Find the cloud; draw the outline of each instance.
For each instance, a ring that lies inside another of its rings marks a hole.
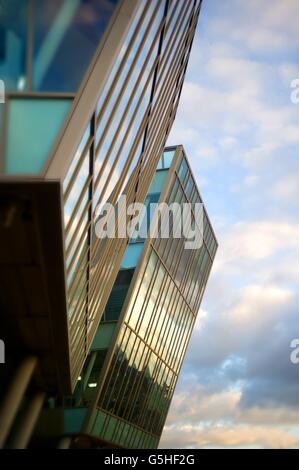
[[[275,264],[278,255],[288,249],[299,254],[298,226],[269,221],[257,223],[241,223],[228,229],[219,256],[218,264],[213,271],[208,287],[204,304],[200,310],[183,370],[170,412],[161,443],[162,447],[224,447],[228,446],[295,447],[299,445],[293,433],[299,421],[298,370],[290,361],[290,340],[298,335],[298,293],[287,277],[283,282],[276,282],[270,277],[274,266],[279,272],[280,264]],[[222,426],[227,439],[223,438],[218,431],[218,426]],[[250,284],[243,271],[252,271]],[[236,278],[239,284],[236,288]]]
[[[254,0],[245,3],[241,0],[231,0],[233,1],[223,3],[218,7],[219,13],[216,18],[209,21],[208,25],[211,36],[221,37],[231,42],[236,44],[248,53],[261,54],[268,54],[270,57],[277,56],[283,52],[294,50],[295,42],[297,38],[297,22],[299,14],[299,8],[297,0],[286,0],[282,2],[279,0],[268,1]]]
[[[168,419],[168,426],[177,425],[184,426],[187,420],[189,425],[194,425],[206,422],[215,422],[218,420],[229,419],[234,412],[240,400],[240,391],[234,390],[226,390],[215,393],[211,392],[208,387],[201,384],[191,385],[177,393],[174,399]]]
[[[298,178],[299,108],[290,102],[290,81],[299,76],[297,45],[299,5],[296,0],[251,1],[235,0],[220,2],[212,1],[204,3],[177,118],[169,142],[173,144],[182,143],[185,147],[197,180],[210,182],[201,191],[219,242],[219,248],[168,419],[161,443],[162,447],[299,447],[298,433],[299,413],[299,369],[290,362],[290,340],[298,336],[299,272]]]
[[[295,222],[291,223],[269,220],[257,221],[238,222],[228,228],[226,232],[222,230],[219,237],[220,243],[218,254],[214,267],[214,271],[222,268],[242,270],[246,267],[254,266],[257,261],[267,259],[273,255],[277,255],[283,252],[295,250],[299,253],[299,224]]]
[[[266,408],[257,406],[247,407],[242,406],[242,392],[240,388],[230,388],[218,391],[212,391],[210,385],[196,384],[190,382],[178,391],[175,397],[168,417],[167,424],[170,427],[175,426],[185,426],[187,421],[189,426],[206,426],[217,425],[217,423],[236,423],[236,425],[250,424],[255,425],[272,425],[277,424],[281,426],[290,426],[297,425],[299,420],[299,410],[292,410],[289,406],[269,407]]]
[[[284,199],[290,204],[297,204],[299,197],[299,183],[298,185],[299,177],[299,166],[297,171],[282,178],[274,184],[270,191],[273,198],[281,200]]]
[[[165,436],[161,442],[160,447],[165,448],[220,448],[253,447],[262,448],[299,448],[299,437],[291,434],[284,430],[273,427],[265,426],[228,426],[220,425],[213,427],[187,427],[185,426],[177,428],[173,427],[167,427],[165,431]]]

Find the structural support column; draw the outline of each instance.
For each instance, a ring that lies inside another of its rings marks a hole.
[[[97,357],[97,351],[93,351],[91,354],[90,359],[87,370],[84,376],[83,380],[83,384],[82,388],[83,392],[84,392],[86,388],[92,371],[95,361]]]
[[[9,443],[9,448],[16,449],[25,449],[30,439],[35,426],[39,416],[45,397],[45,393],[37,393],[31,400],[28,404],[25,411],[20,423],[13,436]]]
[[[19,408],[23,397],[31,378],[37,364],[37,358],[33,356],[30,356],[23,361],[19,367],[8,389],[5,397],[0,408],[0,448],[2,448],[5,442]]]

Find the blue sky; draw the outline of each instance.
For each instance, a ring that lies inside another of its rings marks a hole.
[[[219,242],[219,249],[162,438],[160,447],[267,447],[299,447],[299,366],[290,362],[290,341],[299,337],[299,205],[299,105],[291,102],[291,81],[299,76],[299,47],[298,38],[299,0],[204,0],[177,118],[168,144],[184,144]]]

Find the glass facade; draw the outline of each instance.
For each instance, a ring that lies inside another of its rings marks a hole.
[[[118,0],[2,0],[0,12],[0,75],[5,84],[8,91],[72,92],[77,91],[86,70],[90,63]]]
[[[114,10],[118,0],[0,0],[0,79],[5,82],[6,100],[3,127],[4,140],[1,147],[4,173],[12,174],[39,174],[48,158],[51,149],[64,123],[74,97],[90,64]]]
[[[151,0],[140,3],[124,42],[124,46],[117,57],[96,105],[89,124],[64,180],[64,190],[68,299],[72,348],[71,358],[75,364],[72,379],[75,384],[87,356],[126,249],[128,240],[123,238],[102,240],[94,236],[93,228],[97,218],[97,206],[109,200],[113,205],[117,205],[120,195],[126,194],[128,204],[134,201],[144,202],[148,189],[148,182],[152,180],[175,115],[187,65],[200,9],[201,1],[185,0],[168,1]],[[164,183],[167,172],[163,171],[170,165],[173,155],[167,153],[160,161],[161,171],[153,183],[158,188]],[[133,247],[137,258],[141,248]]]
[[[97,382],[98,386],[89,420],[88,431],[104,440],[124,447],[137,448],[156,448],[162,432],[178,376],[217,249],[217,241],[204,208],[204,229],[202,245],[196,249],[185,249],[187,234],[182,238],[148,238],[143,246],[143,256],[139,260],[133,280],[121,310],[116,306],[118,325]],[[164,195],[160,202],[173,203],[203,203],[182,148],[177,148],[176,152],[172,149],[164,153],[159,163],[151,188],[156,187],[156,178],[163,169],[170,165],[164,185],[160,190]],[[109,300],[107,310],[111,308],[116,289]],[[173,224],[178,223],[176,213],[172,219]]]
[[[15,173],[21,174],[32,173],[37,174],[41,171],[50,151],[54,141],[63,123],[71,105],[72,100],[68,99],[25,99],[11,98],[9,101],[9,109],[7,125],[6,154],[6,172],[10,174]]]
[[[28,15],[28,0],[11,0],[9,1],[1,1],[0,20],[0,74],[1,78],[5,83],[7,91],[23,90],[25,86],[26,64],[26,58],[28,39],[27,33]]]
[[[97,384],[97,379],[92,383],[89,374],[87,379],[86,371],[90,370],[88,365],[93,364],[94,358],[94,353],[101,354],[99,351],[105,351],[105,355],[111,343],[115,329],[121,313],[125,299],[126,299],[134,273],[144,249],[146,238],[136,237],[133,235],[130,240],[122,260],[120,270],[118,274],[103,314],[102,319],[91,347],[91,351],[85,362],[83,373],[83,377],[91,383]],[[148,192],[145,202],[147,209],[146,215],[147,223],[149,227],[154,210],[150,208],[151,203],[155,206],[158,202],[164,187],[172,159],[175,151],[171,150],[164,152],[159,163]],[[77,398],[80,396],[80,403],[87,403],[86,387],[82,388],[81,382],[78,392],[78,385],[76,394]],[[93,395],[89,389],[88,398],[88,404]],[[93,376],[100,370],[92,368]],[[166,166],[164,158],[168,158]],[[163,174],[163,179],[158,177]]]
[[[175,161],[176,149],[163,151],[176,114],[202,0],[0,0],[0,80],[5,84],[5,103],[0,105],[0,169],[4,183],[1,190],[13,206],[17,200],[20,208],[12,220],[11,233],[19,233],[20,269],[27,268],[30,274],[22,277],[22,299],[8,294],[7,320],[11,311],[19,311],[12,334],[13,344],[22,345],[38,358],[37,379],[57,411],[69,402],[75,413],[65,407],[66,429],[70,429],[73,415],[76,433],[89,407],[93,408],[91,432],[106,440],[126,445],[156,447],[160,429],[172,395],[177,373],[168,340],[158,335],[158,328],[165,326],[165,334],[180,334],[172,322],[179,325],[187,319],[169,311],[174,300],[180,301],[180,288],[160,250],[168,244],[161,239],[161,247],[149,242],[146,235],[102,240],[96,237],[97,206],[107,201],[117,208],[122,194],[127,196],[127,204],[146,201],[146,219],[151,220],[150,205],[156,203],[164,192]],[[11,264],[3,264],[3,278],[17,280],[10,285],[19,286],[19,277],[14,250],[9,250],[10,261],[14,269],[13,277],[7,276]],[[38,308],[27,301],[28,285],[40,282]],[[127,402],[121,399],[117,390],[121,382]],[[178,175],[171,197],[175,197],[180,184]],[[25,315],[15,307],[18,302],[24,306]],[[34,259],[34,269],[27,263],[27,259]],[[137,295],[136,287],[139,282],[142,296]],[[174,239],[169,249],[180,246]],[[212,247],[214,235],[207,231]],[[186,274],[181,265],[176,272]],[[22,230],[15,230],[21,220]],[[161,307],[161,320],[156,310]],[[135,408],[130,405],[133,394]],[[133,217],[126,214],[126,223]],[[103,382],[98,379],[104,370]],[[100,383],[104,387],[98,396]],[[31,329],[34,322],[37,334]]]
[[[42,0],[38,0],[34,7],[33,36],[33,53],[32,88],[39,91],[76,92],[87,69],[92,60],[94,54],[118,0]]]

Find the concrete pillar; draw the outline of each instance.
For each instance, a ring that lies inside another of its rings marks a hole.
[[[45,393],[37,393],[30,401],[27,406],[22,417],[16,429],[13,433],[12,437],[9,441],[9,448],[16,449],[25,449],[30,439],[38,418],[44,402],[45,397]]]
[[[0,448],[2,448],[10,431],[12,425],[20,406],[23,397],[31,378],[37,364],[37,357],[31,356],[23,360],[23,361],[18,368],[9,386],[0,408]]]

